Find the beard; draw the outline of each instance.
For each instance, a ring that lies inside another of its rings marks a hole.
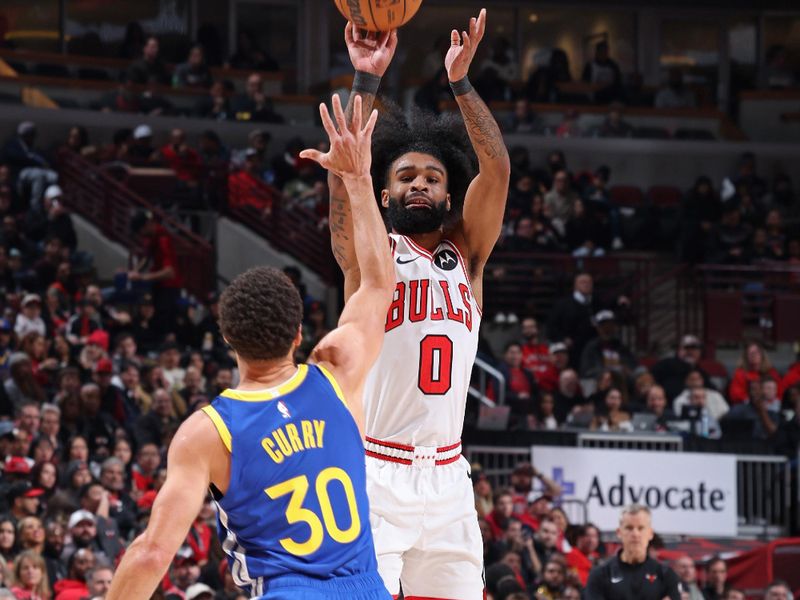
[[[447,205],[445,200],[430,207],[409,209],[397,199],[390,197],[387,209],[387,216],[392,229],[402,235],[426,233],[440,229],[447,214]]]

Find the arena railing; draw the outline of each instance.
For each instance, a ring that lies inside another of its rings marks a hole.
[[[138,241],[131,231],[130,220],[137,210],[148,210],[171,233],[175,248],[179,271],[184,280],[184,286],[187,291],[199,298],[204,298],[215,286],[216,263],[214,249],[210,243],[194,233],[160,209],[138,195],[95,165],[73,152],[60,153],[58,162],[61,185],[64,190],[64,201],[69,208],[93,224],[107,237],[133,251],[138,248]]]
[[[745,537],[777,537],[789,534],[792,526],[792,502],[800,502],[800,498],[793,497],[792,470],[798,468],[783,456],[757,455],[736,455],[736,480],[738,512],[738,535]],[[531,460],[531,447],[510,447],[475,445],[466,445],[464,453],[471,464],[479,464],[495,488],[508,486],[513,468],[519,463]],[[623,449],[619,434],[592,433],[592,441],[597,442],[604,436],[608,437],[608,443],[617,446],[603,445],[594,447],[611,447]],[[629,449],[640,449],[645,435],[631,435]],[[587,510],[586,519],[591,520],[591,512]],[[546,439],[536,442],[546,444]],[[659,451],[655,447],[650,450]],[[658,438],[657,434],[650,437]]]

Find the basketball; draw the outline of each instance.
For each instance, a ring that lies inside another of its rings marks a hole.
[[[387,31],[398,28],[410,21],[419,9],[423,0],[334,0],[337,7],[346,19],[353,22],[358,28],[370,31]]]

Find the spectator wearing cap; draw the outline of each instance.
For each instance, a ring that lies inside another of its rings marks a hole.
[[[49,187],[45,190],[43,206],[43,215],[45,218],[44,229],[44,237],[59,239],[71,256],[76,251],[78,242],[76,233],[70,213],[66,210],[63,201],[63,191],[57,184]]]
[[[732,378],[729,389],[728,397],[732,405],[745,402],[748,396],[748,386],[750,382],[759,381],[766,377],[768,377],[780,383],[781,378],[778,372],[773,366],[764,348],[760,343],[754,341],[744,345],[741,357]],[[778,395],[782,397],[784,390],[779,384]]]
[[[544,490],[530,491],[527,499],[528,501],[526,512],[518,516],[523,524],[531,530],[535,532],[539,529],[541,523],[545,518],[549,518],[549,514],[552,507],[553,496],[552,496]]]
[[[7,455],[2,465],[3,476],[2,481],[2,485],[4,492],[9,488],[20,482],[26,483],[30,481],[31,470],[33,465],[32,460],[22,456]],[[19,430],[14,430],[18,436],[20,434]]]
[[[128,280],[135,282],[144,282],[152,284],[154,305],[157,317],[156,326],[164,333],[172,331],[177,320],[177,305],[183,285],[183,279],[179,271],[176,251],[172,237],[166,229],[157,223],[152,213],[145,211],[136,214],[131,222],[132,233],[137,237],[145,248],[147,260],[128,273]],[[150,264],[150,271],[144,271],[144,264]]]
[[[71,554],[67,560],[67,577],[58,581],[54,585],[55,600],[81,600],[90,592],[86,583],[86,573],[93,568],[95,564],[95,556],[90,548],[80,548]]]
[[[66,333],[67,339],[74,347],[80,347],[89,343],[89,337],[95,332],[101,329],[102,327],[95,305],[85,298],[81,298],[76,305],[76,312],[68,321],[66,327]],[[99,340],[96,336],[93,340]]]
[[[94,515],[94,527],[96,531],[95,537],[89,542],[86,532],[84,532],[84,539],[78,543],[76,547],[91,547],[95,553],[98,559],[111,562],[122,552],[124,547],[120,539],[119,529],[115,520],[109,516],[110,506],[110,493],[97,480],[82,485],[78,493],[80,510],[87,511]]]
[[[558,484],[539,471],[529,462],[521,462],[513,469],[510,480],[511,486],[513,493],[514,514],[518,516],[525,514],[528,507],[528,499],[532,491],[533,483],[534,479],[538,479],[541,483],[543,490],[543,494],[551,498],[558,497],[561,493],[561,489]],[[536,528],[531,521],[529,524],[535,530]]]
[[[682,336],[675,355],[658,361],[652,368],[651,372],[656,381],[664,388],[669,399],[673,400],[684,390],[686,378],[691,370],[699,370],[707,387],[711,387],[708,375],[698,366],[702,356],[702,344],[699,338],[692,334]]]
[[[681,415],[684,407],[691,405],[691,396],[694,390],[703,390],[705,397],[705,407],[708,411],[710,416],[717,420],[725,416],[731,408],[722,395],[714,389],[709,387],[704,379],[704,373],[699,369],[692,369],[687,374],[685,380],[685,389],[673,400],[673,410],[676,415]]]
[[[103,528],[98,528],[98,517],[88,510],[82,508],[70,514],[67,524],[67,528],[69,532],[69,543],[64,545],[61,555],[63,561],[80,549],[89,549],[97,559],[106,562],[112,562],[123,549],[117,537],[115,526],[105,519]],[[89,487],[85,485],[84,490]]]
[[[266,185],[262,178],[263,172],[263,164],[255,149],[249,147],[244,154],[244,161],[241,169],[233,172],[228,176],[228,206],[232,209],[255,211],[262,219],[269,217],[273,209],[273,200],[276,196],[276,190]]]
[[[7,142],[0,153],[4,158],[5,163],[10,167],[12,178],[16,184],[18,192],[22,197],[24,191],[29,191],[29,205],[35,209],[39,208],[44,191],[48,186],[58,183],[58,174],[52,168],[47,160],[35,147],[37,128],[32,121],[23,121],[17,126],[16,135]]]
[[[173,562],[169,575],[169,579],[171,586],[165,591],[165,600],[184,600],[188,589],[198,581],[200,574],[200,570],[193,552],[189,546],[182,546],[179,550]]]
[[[10,515],[15,519],[19,521],[27,517],[35,516],[39,513],[40,497],[45,491],[39,488],[34,488],[30,481],[25,480],[14,483],[8,490],[8,496],[10,504]],[[30,468],[26,463],[27,469],[27,473],[30,473]]]
[[[44,321],[41,317],[41,297],[37,294],[26,294],[23,298],[21,305],[21,311],[17,316],[14,329],[17,336],[21,338],[31,331],[36,332],[42,335],[46,335],[46,326]]]
[[[185,600],[211,600],[215,597],[213,589],[203,583],[195,583],[187,588],[185,594]]]
[[[580,373],[582,378],[596,377],[604,371],[609,370],[620,372],[628,377],[637,368],[637,362],[632,352],[617,338],[617,321],[614,313],[609,310],[602,310],[595,315],[594,320],[598,336],[587,343],[582,352],[580,366]]]

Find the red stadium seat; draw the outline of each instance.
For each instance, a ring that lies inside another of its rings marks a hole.
[[[644,195],[640,188],[633,186],[618,185],[611,188],[610,193],[612,203],[621,207],[637,208],[644,205]]]
[[[675,208],[679,207],[682,201],[683,195],[682,191],[678,188],[673,186],[652,186],[648,191],[647,195],[651,203],[655,206],[661,208]]]

